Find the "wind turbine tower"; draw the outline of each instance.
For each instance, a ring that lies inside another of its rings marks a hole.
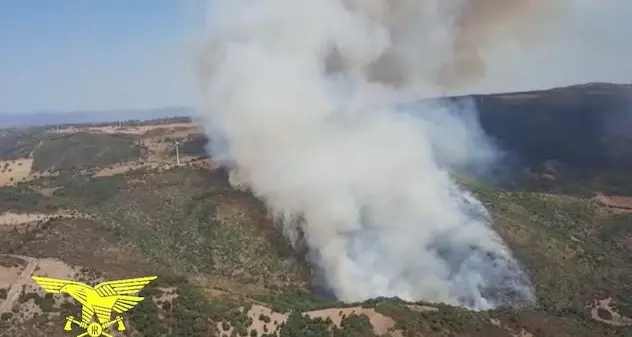
[[[179,150],[180,142],[176,140],[175,143],[176,158],[176,162],[177,166],[180,166],[180,161]]]

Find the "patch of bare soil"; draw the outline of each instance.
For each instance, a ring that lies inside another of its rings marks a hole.
[[[127,173],[128,172],[141,169],[147,169],[151,171],[156,171],[160,172],[169,170],[178,167],[175,158],[162,158],[160,159],[154,158],[154,161],[136,161],[117,164],[94,171],[92,177],[98,178],[99,177],[104,177]],[[188,156],[184,156],[180,158],[180,166],[191,166],[209,169],[213,169],[217,167],[216,163],[209,159],[199,159],[198,157]]]
[[[614,212],[632,212],[632,197],[614,196],[607,196],[600,194],[594,198],[602,205],[606,207],[610,210]]]
[[[330,319],[337,327],[341,327],[342,318],[352,315],[366,315],[369,319],[374,331],[378,336],[388,332],[392,332],[396,322],[391,318],[376,312],[374,308],[351,307],[349,308],[332,308],[310,311],[303,313],[311,318],[320,318],[324,320]],[[248,327],[249,331],[256,330],[258,335],[268,334],[279,335],[280,326],[287,321],[288,314],[275,312],[269,308],[261,305],[253,305],[247,314],[252,320],[252,325]],[[232,326],[219,322],[216,328],[224,335],[230,336],[233,330]]]
[[[92,127],[78,128],[70,127],[61,129],[54,131],[57,133],[66,133],[89,132],[95,133],[116,134],[144,135],[148,133],[165,134],[184,131],[189,133],[200,128],[198,125],[193,123],[174,123],[172,124],[144,125],[142,126],[118,125],[98,127]]]
[[[51,258],[43,258],[37,260],[38,267],[35,272],[37,276],[57,278],[66,279],[76,279],[78,275],[76,268],[60,260]],[[39,290],[39,286],[33,283],[32,285],[36,286]]]
[[[269,308],[259,305],[253,305],[247,314],[253,323],[248,327],[249,331],[256,330],[258,335],[271,334],[278,336],[281,324],[287,321],[288,315],[289,314],[274,312]],[[218,322],[216,326],[217,329],[222,335],[231,336],[234,329],[229,322]]]
[[[219,168],[219,164],[211,158],[206,158],[192,157],[185,163],[194,167],[196,167],[203,168],[209,170],[213,170]]]
[[[48,258],[37,259],[23,256],[21,257],[28,260],[28,265],[11,287],[11,295],[4,307],[5,312],[11,311],[14,315],[14,322],[19,324],[32,320],[44,314],[56,316],[58,312],[47,312],[52,309],[60,307],[62,303],[70,301],[65,295],[61,294],[47,295],[45,291],[31,279],[32,275],[82,281],[78,273],[75,268],[60,260]],[[48,299],[50,308],[46,309],[34,299],[38,297],[43,298],[48,296],[52,296]]]
[[[407,307],[411,310],[418,312],[424,313],[425,312],[434,312],[438,311],[438,308],[430,306],[418,305],[412,304],[414,305],[407,305]]]
[[[177,298],[178,297],[177,290],[175,287],[165,287],[163,288],[158,288],[162,293],[162,295],[156,298],[154,298],[154,301],[159,302],[171,302]]]
[[[504,329],[505,330],[512,336],[515,337],[534,337],[534,335],[523,328],[519,329],[521,330],[516,330],[502,324],[499,320],[495,319],[490,319],[490,322],[494,325]]]
[[[142,140],[143,146],[147,149],[146,160],[152,162],[164,162],[166,159],[171,157],[175,158],[175,149],[172,149],[172,144],[164,142],[160,139],[156,138],[146,138]]]
[[[46,220],[53,216],[49,214],[37,213],[17,213],[7,212],[0,215],[0,226],[17,226],[28,223],[32,222],[36,222]]]
[[[25,260],[9,255],[0,255],[0,310],[0,315],[4,307],[10,304],[5,304],[10,296],[15,296],[11,294],[11,288],[19,279],[27,264]]]
[[[9,186],[14,185],[20,182],[27,181],[33,178],[30,176],[33,162],[33,158],[21,158],[23,159],[7,160],[0,161],[0,187],[5,186]]]
[[[196,124],[178,124],[177,126],[173,126],[167,129],[163,128],[164,129],[158,129],[150,130],[142,135],[146,137],[158,132],[162,132],[161,136],[168,136],[172,138],[184,138],[194,134],[203,132],[202,128]]]
[[[0,289],[7,289],[18,279],[21,269],[19,266],[14,266],[8,267],[4,266],[0,266]]]
[[[87,218],[90,216],[83,214],[79,214],[64,210],[48,214],[42,213],[16,213],[10,212],[0,213],[0,231],[3,231],[15,229],[21,229],[31,224],[35,224],[40,222],[49,220],[56,217],[67,218]]]
[[[53,196],[55,191],[59,190],[62,187],[52,187],[48,188],[40,187],[32,187],[30,188],[43,196],[47,197],[51,197]]]
[[[80,308],[80,304],[66,294],[48,294],[30,277],[34,275],[40,276],[74,280],[88,284],[92,286],[104,281],[103,275],[95,270],[71,265],[61,260],[52,258],[44,258],[38,259],[25,256],[0,255],[0,261],[10,260],[14,258],[28,261],[27,267],[16,279],[14,274],[4,276],[12,281],[8,295],[8,300],[5,304],[0,299],[0,316],[3,312],[9,314],[0,325],[0,336],[36,336],[40,337],[49,336],[61,337],[68,334],[62,330],[64,318],[60,316],[62,306],[69,305],[74,308]],[[175,293],[173,289],[163,288],[163,300],[173,300]],[[110,331],[111,335],[115,337],[127,336],[129,331],[122,333],[115,331]],[[8,327],[7,331],[2,329]]]
[[[396,322],[391,318],[377,312],[372,308],[353,307],[349,308],[331,308],[307,312],[306,314],[312,318],[320,318],[324,320],[330,318],[336,326],[340,327],[343,316],[358,315],[366,315],[370,321],[375,333],[379,335],[384,334],[394,327]]]
[[[32,258],[27,257],[23,257],[28,263],[26,267],[21,272],[12,282],[9,289],[6,294],[4,300],[0,305],[0,315],[6,312],[11,311],[15,302],[20,295],[22,290],[30,279],[30,277],[37,266],[37,260]]]
[[[103,168],[97,171],[93,175],[93,177],[103,177],[112,176],[143,168],[150,168],[148,169],[156,168],[160,165],[156,163],[146,163],[139,161],[134,161],[132,162],[122,163]]]
[[[596,299],[593,303],[591,307],[591,315],[593,319],[613,326],[632,326],[632,318],[626,317],[619,314],[613,307],[612,298],[609,297],[604,299]]]
[[[163,294],[153,298],[154,303],[158,306],[163,308],[168,312],[172,306],[174,300],[178,298],[177,288],[173,287],[159,287],[158,290]],[[164,312],[159,310],[159,318],[164,320]]]
[[[628,250],[632,252],[632,234],[626,234],[628,235],[623,235],[619,237],[616,241],[619,246],[620,247],[624,249]]]
[[[280,325],[286,321],[288,316],[287,314],[274,312],[270,309],[266,307],[258,305],[253,305],[248,314],[249,317],[252,318],[253,324],[248,328],[251,330],[256,330],[258,335],[274,332],[277,336],[280,329]],[[260,317],[265,319],[260,319]]]

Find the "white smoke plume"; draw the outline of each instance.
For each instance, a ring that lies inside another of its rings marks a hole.
[[[521,1],[501,1],[496,5],[502,20],[478,10],[498,1],[434,0],[417,1],[359,0],[214,0],[209,9],[208,28],[209,40],[198,67],[204,102],[200,113],[213,144],[212,155],[230,162],[232,184],[248,188],[265,203],[282,224],[284,232],[293,243],[305,242],[319,280],[341,301],[357,301],[382,296],[396,296],[406,300],[422,300],[482,309],[505,305],[534,303],[532,286],[507,247],[490,226],[490,220],[482,204],[454,183],[447,170],[492,161],[498,153],[478,127],[472,105],[441,102],[410,104],[485,75],[478,59],[478,47],[489,43],[494,25],[511,23],[510,14],[516,19],[537,5],[519,6]]]

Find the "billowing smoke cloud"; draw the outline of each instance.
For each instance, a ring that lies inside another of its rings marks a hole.
[[[523,46],[536,45],[549,37],[567,9],[567,0],[553,2],[544,0],[452,0],[448,1],[428,0],[367,1],[359,0],[345,0],[349,8],[362,14],[373,22],[389,26],[390,44],[379,60],[373,64],[371,69],[378,79],[412,80],[422,78],[427,82],[440,85],[442,90],[447,91],[475,86],[486,74],[485,52],[492,47],[508,41]]]
[[[492,162],[498,153],[479,128],[472,105],[465,101],[457,105],[442,101],[418,103],[421,98],[439,95],[448,88],[484,75],[483,68],[477,65],[478,47],[490,42],[496,25],[512,26],[525,10],[519,1],[433,0],[420,1],[354,0],[215,0],[209,11],[209,42],[198,67],[205,102],[200,114],[214,143],[212,153],[230,164],[232,184],[252,190],[279,219],[287,236],[294,244],[306,243],[320,284],[342,301],[356,301],[379,296],[396,296],[408,300],[425,300],[482,309],[505,305],[534,303],[534,295],[529,281],[499,236],[491,229],[489,216],[480,202],[453,182],[447,170]],[[495,8],[496,15],[486,14],[485,8]]]

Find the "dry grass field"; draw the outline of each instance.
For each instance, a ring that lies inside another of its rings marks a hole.
[[[0,160],[0,187],[14,185],[19,182],[29,181],[32,177],[31,174],[31,170],[33,162],[33,158],[21,158],[23,159],[5,160]]]

